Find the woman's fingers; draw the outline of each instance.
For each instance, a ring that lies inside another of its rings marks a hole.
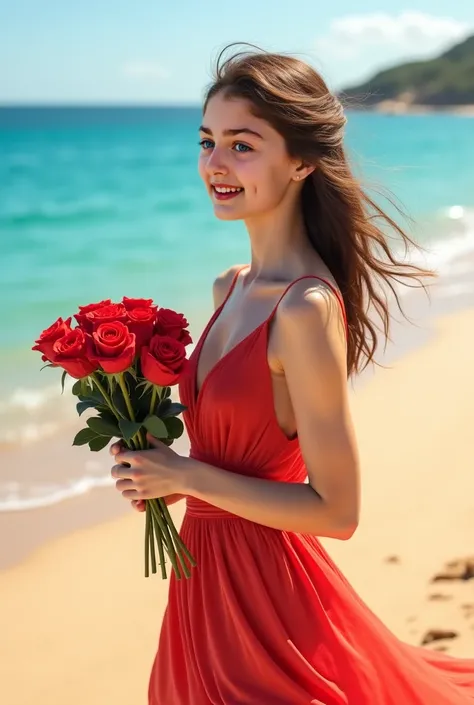
[[[131,500],[131,505],[132,503],[133,508],[140,512],[142,512],[146,510],[145,500]]]
[[[110,447],[110,454],[114,456],[119,453],[125,450],[126,450],[125,444],[121,441],[120,441],[113,443]]]

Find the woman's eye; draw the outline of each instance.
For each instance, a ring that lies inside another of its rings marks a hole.
[[[252,150],[252,148],[242,143],[236,143],[235,145],[236,151],[241,152],[253,151]],[[244,149],[237,149],[237,147],[241,147]]]
[[[252,148],[245,144],[241,143],[234,143],[233,148],[239,153],[245,153],[252,150]],[[198,144],[199,144],[203,150],[213,149],[214,144],[211,140],[207,139],[201,139]]]

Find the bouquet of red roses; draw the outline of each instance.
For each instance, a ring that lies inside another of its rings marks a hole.
[[[74,317],[78,325],[71,327],[72,317],[58,320],[41,333],[32,350],[40,351],[47,367],[58,367],[63,369],[61,384],[63,392],[65,378],[68,374],[77,380],[71,391],[77,398],[77,411],[80,416],[86,409],[95,409],[98,414],[87,418],[86,425],[74,438],[73,445],[88,445],[91,451],[100,451],[115,437],[122,439],[128,449],[145,449],[149,447],[145,431],[169,445],[184,432],[183,422],[177,417],[186,407],[171,400],[171,387],[177,384],[187,364],[186,346],[192,342],[186,317],[170,309],[160,308],[150,299],[136,299],[124,297],[121,303],[113,303],[110,299],[80,307]],[[157,572],[155,545],[156,541],[162,577],[166,578],[165,554],[167,555],[178,578],[190,576],[190,566],[196,566],[195,561],[182,541],[169,513],[165,500],[158,498],[146,501],[145,555],[145,577],[149,576],[150,557],[153,574]]]

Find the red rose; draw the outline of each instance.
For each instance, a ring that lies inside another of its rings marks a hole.
[[[166,336],[154,335],[151,340],[149,346],[143,346],[141,353],[141,368],[143,376],[149,381],[156,385],[163,387],[177,384],[187,365],[186,352],[184,344],[172,337]]]
[[[92,344],[90,350],[90,357],[93,361],[98,363],[106,373],[113,374],[117,374],[122,372],[129,368],[132,364],[135,356],[135,335],[129,331],[128,327],[120,321],[100,324],[92,334]]]
[[[153,299],[133,298],[129,298],[124,296],[122,300],[123,306],[128,310],[136,308],[148,308],[153,307],[156,312],[157,306],[153,304]]]
[[[70,317],[64,321],[60,316],[56,322],[42,332],[38,340],[36,340],[32,350],[38,350],[43,354],[42,361],[53,361],[54,354],[53,351],[53,346],[56,340],[62,337],[72,329],[70,325],[72,318]]]
[[[90,337],[80,327],[76,327],[68,332],[61,338],[56,341],[53,346],[54,360],[55,364],[60,366],[74,378],[79,379],[88,376],[98,368],[98,364],[94,361],[88,359],[88,348]]]
[[[87,327],[86,318],[86,314],[104,307],[108,306],[112,303],[110,298],[96,303],[92,303],[85,306],[79,306],[79,313],[75,314],[75,318],[77,322],[81,327],[85,328]]]
[[[123,304],[111,304],[91,311],[85,314],[85,318],[82,325],[86,331],[92,333],[92,331],[97,329],[98,325],[105,323],[118,322],[127,323],[128,319],[128,314]]]
[[[155,331],[158,335],[171,337],[179,341],[185,346],[193,342],[188,330],[184,330],[190,325],[183,314],[175,312],[174,310],[162,308],[158,310],[155,327]]]
[[[127,325],[130,331],[136,335],[136,347],[139,351],[143,345],[148,344],[154,332],[154,326],[156,318],[156,314],[157,306],[147,307],[149,308],[141,307],[132,308],[128,310],[128,314],[129,320]]]
[[[129,298],[124,295],[122,303],[128,314],[128,319],[127,324],[130,331],[136,335],[136,348],[138,352],[144,344],[148,344],[153,334],[157,308],[152,299],[136,298]]]

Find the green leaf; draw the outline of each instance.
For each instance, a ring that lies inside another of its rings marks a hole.
[[[146,389],[143,391],[133,384],[130,387],[130,399],[132,407],[134,410],[136,420],[142,422],[150,413],[151,393],[151,389]]]
[[[107,407],[98,406],[97,409],[99,411],[98,416],[111,424],[118,430],[119,430],[117,418],[116,417],[111,410]]]
[[[169,433],[165,424],[161,419],[154,415],[150,415],[144,420],[143,424],[150,433],[155,437],[159,439],[167,438]]]
[[[91,451],[99,451],[103,449],[108,444],[111,439],[111,437],[102,436],[92,439],[89,443],[89,447]]]
[[[89,388],[87,391],[87,396],[96,400],[96,402],[104,404],[105,400],[103,396],[99,390],[94,386],[93,390]]]
[[[116,436],[120,437],[121,433],[119,427],[115,424],[111,423],[110,421],[100,417],[90,417],[86,422],[88,426],[96,435],[112,437],[112,436]]]
[[[93,439],[97,437],[97,434],[89,428],[84,428],[77,433],[73,441],[73,445],[78,445],[76,446],[84,445],[89,442]]]
[[[168,434],[171,438],[176,439],[182,435],[184,431],[184,425],[180,418],[175,417],[177,416],[173,416],[165,419],[165,423],[168,430]]]
[[[164,390],[164,395],[163,393],[164,398],[170,397],[171,395],[171,387],[165,387]]]
[[[40,368],[40,371],[47,367],[56,367],[58,366],[51,363],[48,363],[44,365]]]
[[[71,391],[74,395],[79,396],[83,394],[81,382],[83,381],[81,380],[77,380],[74,384]]]
[[[165,410],[160,407],[160,417],[167,418],[172,416],[176,416],[181,413],[187,409],[187,407],[177,402],[171,402]]]
[[[118,423],[123,439],[128,442],[138,432],[142,425],[141,423],[137,422],[133,422],[127,419],[120,419],[119,424]]]
[[[61,381],[61,394],[65,393],[64,392],[64,387],[65,379],[67,375],[67,373],[65,369],[62,374]]]
[[[76,405],[76,409],[78,413],[80,417],[84,411],[89,408],[95,408],[96,404],[95,400],[87,399],[89,400],[83,400],[79,401]]]
[[[157,408],[154,412],[154,416],[155,414],[161,418],[167,417],[169,409],[171,407],[172,403],[170,399],[169,398],[166,398],[162,399]]]

